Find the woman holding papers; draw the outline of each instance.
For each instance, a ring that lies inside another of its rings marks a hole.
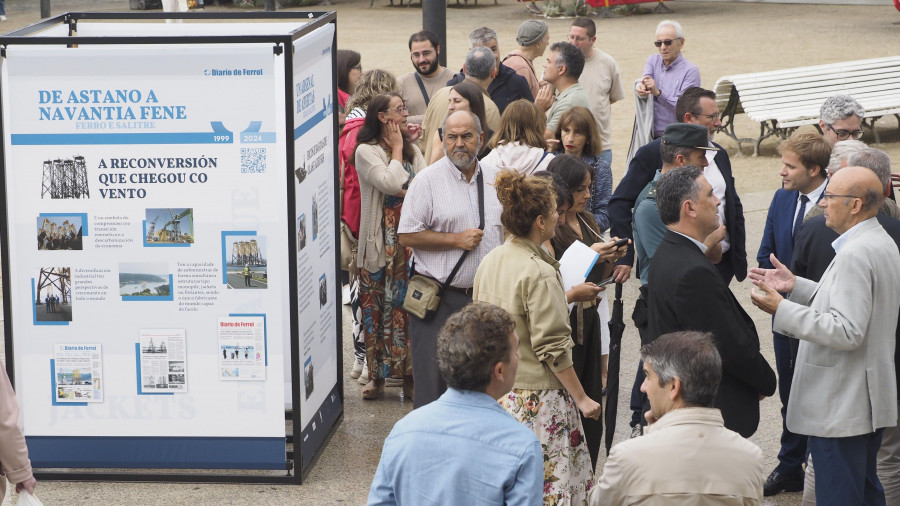
[[[585,501],[592,482],[592,466],[584,439],[579,412],[588,419],[597,419],[602,411],[600,405],[584,391],[573,367],[571,331],[568,322],[568,309],[558,270],[558,262],[540,246],[555,235],[558,219],[556,197],[550,180],[533,176],[528,177],[512,171],[503,171],[496,177],[495,186],[502,207],[501,220],[510,237],[484,258],[476,271],[473,300],[492,303],[509,311],[516,321],[519,361],[516,380],[510,393],[500,399],[501,405],[515,418],[533,430],[541,442],[545,457],[544,504],[580,504]]]
[[[573,243],[581,242],[599,255],[597,264],[588,279],[597,280],[606,279],[612,271],[612,262],[624,255],[627,247],[615,247],[614,241],[605,242],[593,217],[586,207],[590,200],[594,174],[591,167],[575,156],[564,154],[558,156],[551,161],[548,170],[560,176],[573,193],[573,203],[551,243],[555,257],[559,260]],[[573,353],[574,369],[588,395],[598,399],[602,397],[604,369],[601,338],[601,320],[599,316],[596,293],[593,297],[579,300],[571,311],[570,322],[574,344]],[[583,419],[586,441],[594,466],[602,443],[603,428],[601,420]]]

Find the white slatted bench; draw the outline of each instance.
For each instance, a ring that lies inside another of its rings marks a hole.
[[[852,95],[865,109],[864,125],[871,130],[878,144],[880,140],[874,126],[878,118],[889,115],[896,116],[900,126],[900,56],[880,58],[721,77],[716,83],[714,89],[722,119],[721,130],[737,142],[740,151],[742,142],[754,142],[754,156],[758,156],[760,143],[771,135],[786,138],[801,125],[818,124],[821,104],[829,97],[836,94]],[[760,123],[760,135],[756,138],[738,137],[734,130],[734,118],[744,112],[752,120]]]

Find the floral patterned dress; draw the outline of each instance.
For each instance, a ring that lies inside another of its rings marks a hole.
[[[397,224],[400,218],[403,198],[386,195],[384,199],[383,228],[386,266],[373,273],[360,268],[359,291],[363,333],[370,380],[413,375],[409,351],[409,315],[402,307],[409,279],[409,251],[398,243]],[[404,161],[403,166],[412,179],[414,173],[412,164]]]
[[[580,414],[572,398],[566,390],[538,390],[514,389],[499,401],[502,407],[515,418],[534,432],[541,443],[544,461],[544,471],[543,504],[548,506],[563,505],[578,505],[587,504],[589,492],[593,485],[593,475],[589,453],[584,440]]]

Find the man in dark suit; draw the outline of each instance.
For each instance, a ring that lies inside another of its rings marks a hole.
[[[840,236],[837,232],[827,227],[824,214],[807,219],[795,241],[791,271],[796,275],[818,282],[835,256],[835,251],[831,244]],[[900,428],[896,427],[885,428],[882,434],[882,444],[877,457],[877,473],[885,493],[886,504],[900,504],[900,471],[896,465],[900,460]],[[885,197],[890,193],[891,181],[890,157],[882,151],[870,147],[850,156],[847,161],[847,165],[865,167],[875,172],[884,187]],[[877,220],[900,249],[900,221],[889,216],[884,209],[876,215]],[[804,490],[804,499],[815,503],[815,485],[813,467],[808,464]],[[894,355],[895,368],[900,361],[900,347],[896,347]],[[900,325],[898,325],[895,338],[900,339]],[[897,385],[900,393],[900,376]]]
[[[769,258],[772,253],[783,264],[790,266],[796,238],[803,226],[803,219],[819,202],[827,184],[826,169],[830,162],[831,147],[823,136],[813,132],[795,134],[780,144],[782,165],[781,172],[783,187],[776,192],[770,205],[757,258],[760,268],[773,268]],[[803,470],[802,465],[806,458],[806,437],[789,431],[785,422],[798,344],[796,340],[773,332],[773,342],[781,403],[782,425],[781,446],[778,457],[779,464],[770,474],[764,486],[764,496],[771,496],[784,491],[792,492],[803,489]]]
[[[703,240],[720,226],[717,214],[718,201],[710,184],[697,167],[687,166],[670,170],[659,179],[656,198],[661,220],[669,228],[654,255],[649,274],[648,329],[651,340],[669,332],[692,330],[712,333],[722,359],[723,375],[715,404],[721,411],[726,427],[748,438],[756,431],[759,420],[759,400],[775,393],[776,375],[759,351],[759,341],[753,322],[740,305],[717,270],[704,254]]]
[[[704,170],[704,174],[713,187],[721,203],[718,212],[720,222],[726,226],[727,235],[723,243],[723,258],[715,267],[728,285],[734,276],[739,282],[746,278],[747,266],[745,243],[745,228],[742,204],[736,192],[729,158],[725,149],[710,140],[721,125],[715,92],[697,87],[692,87],[685,90],[676,104],[676,118],[678,122],[703,125],[708,129],[711,147],[720,149],[707,155],[709,164]],[[627,172],[616,188],[608,205],[612,235],[621,238],[632,238],[632,215],[635,202],[642,189],[653,179],[657,170],[661,169],[660,146],[661,139],[659,138],[639,149],[629,165]],[[615,270],[616,282],[625,282],[630,275],[635,252],[631,247],[628,254],[617,262]]]

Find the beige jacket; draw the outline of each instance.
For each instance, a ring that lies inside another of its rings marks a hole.
[[[409,175],[400,162],[391,159],[389,154],[379,144],[359,144],[355,156],[355,166],[358,174],[361,198],[361,208],[357,265],[369,272],[376,272],[386,265],[383,218],[384,214],[384,196],[398,194],[409,180]],[[426,166],[421,151],[413,144],[415,155],[412,163],[415,174]]]
[[[565,293],[563,289],[558,269],[559,263],[540,247],[527,239],[512,236],[484,257],[475,274],[473,300],[494,304],[508,311],[514,317],[519,343],[519,364],[514,388],[539,390],[548,389],[563,389],[562,385],[553,372],[565,370],[573,365],[571,351],[573,345]]]
[[[645,436],[624,441],[613,447],[607,460],[602,475],[590,493],[590,506],[612,505],[671,506],[742,506],[757,505],[762,500],[765,475],[763,455],[759,447],[724,426],[720,411],[714,408],[680,408],[668,412],[652,425]]]
[[[32,470],[25,439],[18,425],[19,410],[16,398],[5,369],[0,364],[0,502],[2,502],[5,495],[6,481],[2,475],[6,476],[10,483],[16,484],[29,480],[32,476]]]

